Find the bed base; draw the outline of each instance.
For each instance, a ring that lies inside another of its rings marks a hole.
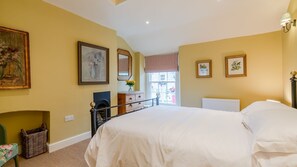
[[[295,77],[297,73],[297,71],[292,71],[290,74],[293,76],[290,78],[291,84],[291,94],[292,106],[293,108],[297,108],[296,93],[296,77]]]
[[[106,122],[113,118],[127,114],[135,112],[141,110],[145,108],[152,107],[156,105],[159,105],[159,96],[155,97],[157,98],[148,99],[139,101],[137,101],[130,103],[124,104],[108,107],[96,109],[95,106],[96,106],[95,102],[91,102],[90,104],[91,108],[90,110],[91,116],[91,130],[92,136],[95,135],[96,132],[99,127]],[[127,105],[131,105],[136,103],[140,103],[143,102],[150,102],[152,103],[148,106],[138,109],[122,114],[120,114],[113,116],[108,117],[108,110],[109,110]],[[102,116],[102,112],[103,114],[103,119]]]

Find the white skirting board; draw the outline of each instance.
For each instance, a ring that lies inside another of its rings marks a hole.
[[[218,110],[228,111],[232,111],[239,112],[240,110],[240,100],[238,99],[229,99],[211,98],[202,98],[202,108]]]
[[[48,147],[49,153],[53,152],[58,150],[69,146],[77,143],[84,140],[92,138],[91,137],[91,131],[87,132],[68,138],[60,141],[59,141],[55,143],[49,144]]]

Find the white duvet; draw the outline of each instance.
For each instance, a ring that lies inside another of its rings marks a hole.
[[[100,127],[95,135],[93,136],[85,154],[85,159],[90,167],[186,167],[251,167],[251,134],[242,124],[242,115],[238,112],[229,112],[187,107],[156,106],[112,119]]]

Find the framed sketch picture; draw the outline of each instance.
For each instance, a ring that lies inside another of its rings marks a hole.
[[[0,26],[0,89],[23,89],[31,87],[30,74],[29,51],[29,34],[28,32],[12,29]]]
[[[228,77],[238,77],[247,76],[246,59],[246,55],[237,55],[235,56],[226,56],[225,59],[225,76]]]
[[[78,74],[79,72],[78,80],[78,84],[81,85],[102,84],[108,84],[109,82],[109,49],[107,48],[91,44],[79,41],[78,42]]]
[[[199,60],[201,61],[196,61],[196,78],[211,78],[212,76],[212,61],[210,60]]]

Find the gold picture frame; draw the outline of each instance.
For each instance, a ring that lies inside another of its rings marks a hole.
[[[29,33],[24,31],[9,28],[0,26],[0,90],[11,89],[22,89],[31,88],[30,73],[29,50]]]
[[[246,55],[244,55],[246,54],[242,55],[226,56],[225,59],[225,76],[228,77],[243,77],[247,76],[247,70]]]
[[[198,60],[200,61],[196,61],[196,78],[211,78],[212,76],[212,60]]]

